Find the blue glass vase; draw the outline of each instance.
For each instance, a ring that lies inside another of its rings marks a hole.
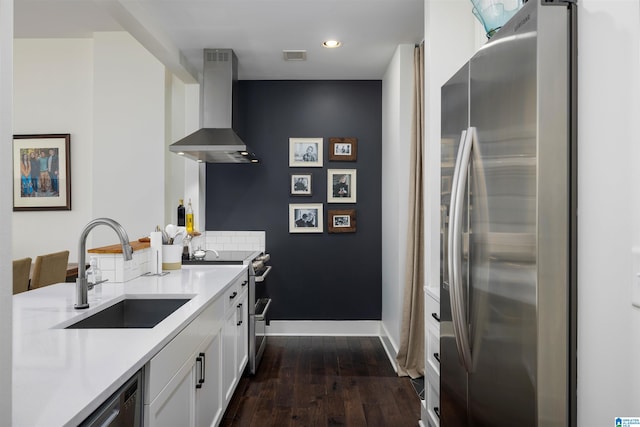
[[[489,39],[523,6],[523,0],[471,0],[473,7],[473,13],[482,24]]]

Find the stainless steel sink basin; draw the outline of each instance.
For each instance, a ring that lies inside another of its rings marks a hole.
[[[171,299],[157,298],[127,298],[88,317],[70,325],[65,327],[65,329],[93,329],[116,328],[152,328],[163,320],[187,302],[191,298],[175,298]]]

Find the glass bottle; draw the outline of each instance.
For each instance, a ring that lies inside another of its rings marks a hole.
[[[191,200],[190,199],[187,207],[186,210],[186,232],[191,235],[194,231],[194,216],[193,209],[191,204]]]
[[[183,204],[183,199],[179,199],[179,205],[177,208],[177,225],[180,226],[185,226],[185,208]]]
[[[89,285],[94,285],[100,283],[102,279],[101,271],[98,267],[97,257],[90,257],[90,266],[86,273],[87,281]]]

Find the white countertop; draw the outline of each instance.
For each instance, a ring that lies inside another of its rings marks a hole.
[[[227,265],[223,266],[185,266],[164,276],[143,276],[125,283],[107,283],[97,286],[103,289],[89,292],[90,309],[74,310],[75,283],[60,283],[13,296],[13,416],[13,427],[59,426],[76,425],[82,421],[136,372],[140,369],[229,285],[241,274],[246,274],[246,266]],[[69,325],[73,320],[87,317],[103,308],[123,299],[125,295],[144,295],[162,297],[189,295],[194,297],[152,329],[64,329],[58,325]]]

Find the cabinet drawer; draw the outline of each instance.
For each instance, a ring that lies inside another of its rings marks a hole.
[[[242,296],[247,290],[248,279],[248,275],[243,275],[235,280],[231,286],[225,291],[223,299],[225,305],[224,307],[225,311],[229,308],[236,305],[234,304],[239,301]]]
[[[436,374],[438,377],[440,374],[440,349],[439,330],[432,327],[428,327],[427,330],[427,363],[429,366]]]
[[[439,427],[439,408],[440,404],[439,397],[439,392],[435,385],[428,381],[425,385],[426,390],[428,422],[435,427]]]
[[[146,405],[151,403],[187,361],[189,361],[205,338],[212,335],[221,328],[223,320],[223,301],[219,298],[212,303],[196,318],[188,325],[148,362],[146,375],[147,387],[144,396]]]
[[[431,293],[426,293],[425,298],[425,310],[427,321],[427,325],[431,325],[439,329],[440,321],[440,305],[439,300],[434,297]]]

